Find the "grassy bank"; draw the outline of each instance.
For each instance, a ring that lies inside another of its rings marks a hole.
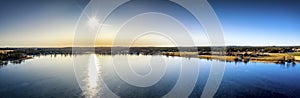
[[[213,55],[198,55],[198,53],[196,52],[163,52],[162,55],[170,56],[187,57],[194,58],[209,59],[216,60],[227,61],[234,62],[238,61],[249,62],[259,62],[274,63],[278,63],[293,62],[300,61],[297,59],[295,59],[295,56],[300,55],[300,53],[295,53],[291,54],[285,53],[267,53],[267,55],[263,56],[252,57],[248,56],[231,56]]]

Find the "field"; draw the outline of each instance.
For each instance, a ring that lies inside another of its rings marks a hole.
[[[230,56],[212,55],[198,55],[197,52],[163,52],[162,55],[173,56],[187,57],[192,58],[210,59],[225,61],[242,61],[247,62],[249,61],[254,62],[258,62],[275,63],[280,63],[289,62],[300,61],[300,54],[299,52],[295,53],[266,53],[266,56],[259,56],[255,57],[245,56]]]

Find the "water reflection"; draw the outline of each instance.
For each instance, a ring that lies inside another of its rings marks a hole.
[[[0,65],[6,65],[10,63],[15,64],[20,64],[24,62],[26,60],[10,60],[8,61],[0,61]]]
[[[51,58],[49,54],[48,56],[44,56],[36,57],[33,59],[18,61],[11,62],[6,60],[7,64],[3,65],[0,71],[0,97],[3,98],[42,98],[47,97],[52,98],[80,97],[81,93],[80,89],[76,83],[74,75],[74,72],[72,68],[72,63],[71,58],[67,57],[58,56],[55,58]]]
[[[33,59],[37,57],[46,56],[50,56],[52,58],[56,58],[57,56],[62,57],[70,57],[75,56],[75,57],[79,55],[87,55],[85,54],[46,54],[42,55],[29,55],[34,58],[31,59]],[[18,60],[12,60],[4,61],[0,61],[0,69],[3,68],[9,64],[9,63],[14,64],[19,64],[23,63],[28,59],[22,59]],[[282,62],[278,63],[278,61],[276,64],[280,65],[281,68],[288,68],[292,67],[293,68],[297,65],[296,62]],[[224,61],[227,62],[234,62],[235,64],[242,63],[247,64],[251,62],[251,63],[255,63],[256,62],[246,61]],[[174,56],[170,56],[166,55],[166,57],[170,57],[174,58]],[[209,58],[205,59],[208,61],[212,61],[212,59],[207,59]],[[111,55],[100,55],[103,56],[113,56]],[[97,58],[96,54],[94,54],[95,58]],[[137,55],[131,55],[134,56],[139,56]],[[219,60],[217,61],[221,61],[223,60]],[[189,57],[188,59],[190,59]]]
[[[31,58],[27,59],[21,59],[11,60],[7,60],[1,61],[0,59],[0,69],[5,67],[9,65],[10,64],[16,65],[21,64],[27,61],[28,60],[37,58],[46,56],[50,56],[51,58],[55,58],[60,57],[58,58],[63,57],[70,57],[75,56],[72,54],[48,54],[42,55],[38,54],[40,55],[27,55]],[[81,54],[76,54],[76,55],[80,55]]]
[[[9,64],[8,63],[8,61],[1,61],[0,64],[0,66],[5,65]]]
[[[294,63],[288,62],[286,63],[281,64],[279,65],[283,68],[288,68],[292,67],[295,68],[296,64],[297,63],[292,62]]]
[[[161,61],[157,59],[152,59],[153,56],[135,55],[115,55],[114,57],[110,56],[104,56],[100,58],[102,70],[101,76],[103,81],[107,87],[106,88],[116,95],[121,97],[138,98],[149,98],[147,97],[156,98],[162,97],[166,94],[174,87],[178,79],[181,70],[181,62],[182,58],[178,57],[169,58],[167,57],[162,57],[167,60],[166,61],[166,70],[161,79],[157,81],[157,83],[153,85],[146,87],[141,87],[135,86],[120,78],[117,72],[115,72],[113,64],[114,64],[113,59],[116,58],[127,58],[130,65],[132,69],[131,70],[136,72],[137,74],[142,75],[147,75],[147,73],[145,72],[148,72],[151,65],[160,65]],[[120,66],[125,67],[125,64],[120,64],[119,63],[114,66]],[[183,60],[188,61],[188,58]],[[127,62],[125,61],[119,61],[122,62]],[[109,97],[111,96],[107,96],[105,97]]]
[[[99,96],[100,88],[100,84],[98,76],[99,72],[98,73],[99,69],[100,66],[99,65],[97,56],[95,54],[91,54],[89,60],[87,71],[88,71],[87,74],[88,77],[85,80],[86,83],[84,84],[87,84],[87,87],[83,93],[86,97],[93,98]]]
[[[280,65],[281,68],[291,68],[289,67],[295,68],[297,64],[296,62],[289,62],[277,63],[263,62],[258,62],[244,61],[243,62],[239,61],[225,61],[229,63],[235,62],[233,63],[236,65],[241,65],[239,64],[244,63],[244,65],[246,65],[250,63],[260,63],[269,64],[273,64]]]
[[[15,66],[0,70],[0,97],[7,98],[17,98],[32,97],[36,98],[43,97],[59,97],[57,98],[72,97],[110,97],[118,95],[122,97],[138,97],[142,98],[147,97],[160,97],[172,89],[178,79],[180,68],[180,62],[182,58],[178,57],[164,57],[167,61],[168,67],[165,75],[157,84],[150,87],[148,89],[135,87],[121,80],[116,74],[112,72],[111,59],[114,56],[106,55],[84,54],[86,55],[75,55],[71,56],[77,59],[81,63],[79,69],[84,71],[78,73],[84,77],[79,79],[82,80],[82,84],[85,88],[81,90],[77,83],[72,66],[73,58],[66,57],[63,55],[58,55],[54,58],[49,55],[45,56],[36,57],[33,59],[26,62],[22,61],[15,64],[6,61],[7,66]],[[299,84],[300,80],[299,76],[300,72],[299,70],[300,66],[296,66],[296,64],[288,63],[281,65],[270,63],[256,63],[248,62],[247,65],[243,62],[232,63],[226,62],[226,71],[220,87],[215,97],[219,98],[222,97],[232,98],[239,97],[260,97],[271,98],[275,96],[282,97],[291,97],[291,98],[300,96],[300,86]],[[200,97],[207,78],[209,73],[211,60],[191,58],[192,59],[183,59],[187,61],[192,60],[199,61],[201,68],[196,86],[190,97]],[[148,72],[148,66],[141,67],[140,65],[148,64],[143,61],[138,62],[139,59],[146,59],[150,58],[142,55],[114,55],[117,56],[128,56],[133,62],[134,69],[138,72]],[[186,66],[198,66],[194,64],[190,64]],[[111,93],[115,93],[117,95],[109,95]]]
[[[11,63],[12,64],[16,64],[14,65],[20,64],[26,61],[24,60],[12,60],[10,61],[0,61],[0,69],[5,67],[9,64]]]

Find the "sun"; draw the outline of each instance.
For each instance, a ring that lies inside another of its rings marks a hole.
[[[94,28],[98,26],[100,24],[98,23],[99,21],[97,18],[93,17],[89,19],[88,24],[90,27]]]

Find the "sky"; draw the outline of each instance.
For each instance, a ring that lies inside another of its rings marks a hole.
[[[300,1],[298,0],[209,0],[210,3],[218,16],[223,28],[224,33],[227,45],[262,45],[260,46],[269,45],[300,45],[300,39],[298,38],[300,35]]]
[[[72,37],[75,30],[76,23],[80,15],[82,10],[86,5],[89,2],[85,0],[1,0],[0,7],[0,47],[29,47],[33,46],[40,47],[71,46],[73,38]]]
[[[226,45],[243,46],[285,46],[300,45],[300,19],[300,0],[208,0],[218,17],[222,27],[226,44]],[[72,46],[75,31],[76,31],[77,22],[83,10],[89,1],[87,0],[2,0],[0,4],[0,47],[65,47]],[[149,3],[132,3],[133,6],[139,6],[143,8],[143,11],[161,11],[159,12],[170,14],[177,19],[182,19],[183,24],[187,25],[188,28],[193,28],[198,27],[198,24],[194,22],[192,17],[186,14],[180,14],[187,12],[178,10],[180,9],[175,6],[161,3],[159,4],[151,4],[159,7],[151,7]],[[120,21],[126,16],[134,15],[134,8],[125,7],[131,5],[129,4],[115,11],[115,12],[107,22],[108,26],[113,26],[109,29],[116,29],[114,25],[121,25]],[[203,33],[192,34],[194,39],[199,46],[205,46],[209,45],[208,42]],[[150,35],[150,37],[145,36],[144,39],[139,39],[139,44],[154,45],[160,45],[158,44],[147,44],[146,40],[151,43],[151,38],[158,40],[163,38]],[[105,33],[108,37],[99,40],[99,46],[106,43],[100,43],[108,40],[112,40],[109,30]],[[161,15],[157,23],[169,23],[164,21],[167,16],[165,15]],[[177,10],[173,12],[168,12],[168,7],[172,7]],[[196,28],[194,32],[204,32],[200,29]],[[128,23],[133,25],[139,24],[134,21]],[[144,17],[153,18],[157,18],[157,17],[149,15]],[[167,28],[171,28],[176,25],[169,24]],[[143,19],[138,17],[136,20]],[[132,27],[129,30],[135,29]]]

